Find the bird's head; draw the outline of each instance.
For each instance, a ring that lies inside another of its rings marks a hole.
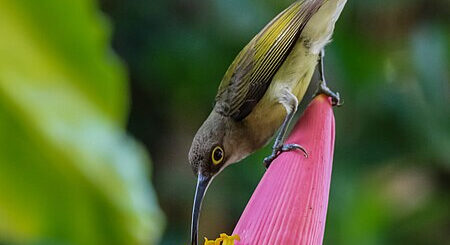
[[[205,177],[212,178],[222,170],[228,158],[228,153],[229,147],[225,147],[226,127],[225,122],[219,120],[218,116],[214,117],[214,118],[210,116],[199,129],[194,138],[189,153],[189,162],[195,175],[202,175]]]
[[[191,244],[196,245],[197,241],[198,222],[201,205],[204,195],[212,179],[228,165],[242,159],[245,155],[242,150],[246,147],[240,147],[241,143],[235,139],[239,136],[239,131],[230,119],[219,114],[213,111],[205,121],[196,134],[192,143],[189,153],[189,161],[194,173],[198,177],[192,215],[191,238]]]

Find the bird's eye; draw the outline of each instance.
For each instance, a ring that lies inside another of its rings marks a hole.
[[[223,149],[219,146],[216,146],[213,150],[211,156],[213,164],[216,165],[220,164],[223,161],[224,157],[224,153]]]

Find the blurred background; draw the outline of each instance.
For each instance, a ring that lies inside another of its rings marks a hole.
[[[269,21],[293,1],[287,0],[103,0],[57,1],[0,0],[0,244],[187,244],[189,237],[190,214],[194,192],[195,178],[187,162],[187,154],[194,134],[211,110],[217,87],[228,66],[243,46]],[[324,244],[344,245],[435,244],[450,244],[450,2],[443,0],[401,0],[389,1],[359,0],[348,2],[336,26],[333,42],[327,46],[325,65],[329,86],[343,97],[346,105],[335,109],[337,131],[333,174]],[[212,238],[223,232],[231,232],[264,171],[262,160],[271,150],[266,147],[242,162],[226,169],[214,182],[205,196],[199,234]]]

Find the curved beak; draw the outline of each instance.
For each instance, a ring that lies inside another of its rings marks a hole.
[[[191,245],[197,245],[198,241],[198,234],[199,216],[200,214],[202,201],[208,187],[212,179],[212,177],[203,176],[203,175],[199,173],[196,188],[192,213],[191,230]]]

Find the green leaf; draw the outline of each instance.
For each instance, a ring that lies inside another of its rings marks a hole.
[[[0,0],[0,243],[79,244],[155,244],[163,228],[163,217],[157,204],[149,178],[149,159],[141,146],[125,133],[124,126],[127,116],[128,87],[124,70],[108,46],[107,24],[92,1],[28,0]]]

